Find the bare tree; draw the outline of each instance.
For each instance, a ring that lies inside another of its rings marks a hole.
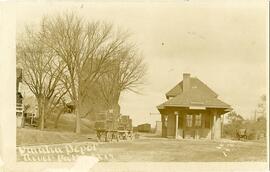
[[[59,15],[55,17],[43,17],[41,29],[43,34],[42,37],[46,38],[43,43],[55,54],[66,66],[62,80],[75,106],[76,121],[75,128],[76,133],[80,133],[80,115],[81,105],[85,91],[103,75],[108,71],[107,67],[115,56],[116,53],[121,50],[125,42],[125,37],[120,34],[116,34],[113,32],[112,25],[99,22],[86,22],[81,18],[72,13],[69,14]],[[87,82],[88,88],[84,87]]]
[[[145,83],[144,77],[146,73],[146,66],[143,62],[142,56],[140,57],[136,48],[130,45],[126,45],[126,47],[123,47],[121,51],[119,51],[111,66],[111,72],[108,73],[101,77],[98,83],[102,97],[106,103],[107,108],[111,108],[118,104],[121,92],[126,91],[131,91],[139,94],[138,87]]]
[[[42,38],[39,32],[35,32],[27,27],[25,31],[18,40],[16,49],[17,57],[17,62],[23,69],[23,82],[28,86],[31,91],[35,96],[38,103],[38,113],[40,116],[40,127],[42,131],[44,128],[45,118],[46,114],[49,114],[55,107],[59,103],[60,99],[64,96],[66,92],[60,82],[61,76],[65,66],[61,63],[55,60],[54,56],[42,43],[43,36]]]

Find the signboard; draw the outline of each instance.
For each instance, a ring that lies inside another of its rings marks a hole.
[[[189,109],[201,110],[205,110],[206,108],[207,107],[199,106],[190,106]]]

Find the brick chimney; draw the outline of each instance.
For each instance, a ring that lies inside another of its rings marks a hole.
[[[190,74],[188,73],[184,73],[183,76],[183,92],[185,92],[189,90],[190,88]]]

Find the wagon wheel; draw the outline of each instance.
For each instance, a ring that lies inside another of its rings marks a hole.
[[[134,136],[132,132],[130,132],[130,139],[133,140],[134,138]]]
[[[118,132],[118,140],[123,140],[123,137],[121,132]]]
[[[111,135],[112,135],[111,141],[113,141],[115,138],[115,134],[113,130]]]
[[[124,136],[124,140],[128,140],[128,135],[125,131]]]
[[[113,137],[113,133],[109,131],[107,132],[106,133],[106,140],[107,142],[111,142]]]
[[[126,134],[127,140],[131,140],[131,137],[130,132],[127,132]]]
[[[97,139],[99,143],[101,140],[101,133],[102,132],[98,131],[96,133],[97,135]]]
[[[118,143],[120,138],[120,137],[118,132],[116,132],[116,139]]]
[[[118,134],[115,130],[112,134],[112,141],[113,139],[117,140],[117,143],[119,141]]]
[[[105,142],[106,142],[106,131],[102,131],[101,134],[101,140]]]
[[[123,133],[119,133],[118,135],[118,139],[121,140],[123,140]]]
[[[118,141],[121,140],[121,133],[117,132],[117,137]]]

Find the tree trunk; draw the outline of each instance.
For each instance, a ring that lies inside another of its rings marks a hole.
[[[78,100],[75,107],[75,112],[76,118],[75,122],[76,121],[75,127],[76,125],[75,131],[77,134],[81,133],[81,124],[80,109],[80,103]]]
[[[49,103],[49,99],[44,99],[43,110],[43,129],[46,128],[46,123],[47,119],[49,116],[51,112]]]
[[[75,126],[76,127],[75,129],[75,133],[80,134],[81,132],[81,119],[80,115],[82,99],[81,99],[82,97],[81,92],[81,88],[80,73],[81,72],[77,71],[78,79],[78,88],[76,96],[76,102],[74,103],[75,105],[75,109],[76,121],[75,119],[76,123]]]
[[[61,109],[57,115],[54,125],[54,128],[58,128],[58,122],[60,118],[60,117],[64,111],[64,107],[63,109]]]
[[[44,124],[45,110],[45,101],[42,97],[41,105],[42,109],[41,107],[41,116],[40,129],[43,130],[44,130]]]
[[[38,113],[39,119],[38,124],[40,129],[43,130],[44,126],[43,119],[42,121],[43,115],[43,105],[42,98],[38,97],[36,97],[36,98],[38,102]]]
[[[43,98],[38,98],[38,106],[39,120],[40,130],[43,130],[44,128],[44,109],[45,111],[44,106],[44,102]]]

